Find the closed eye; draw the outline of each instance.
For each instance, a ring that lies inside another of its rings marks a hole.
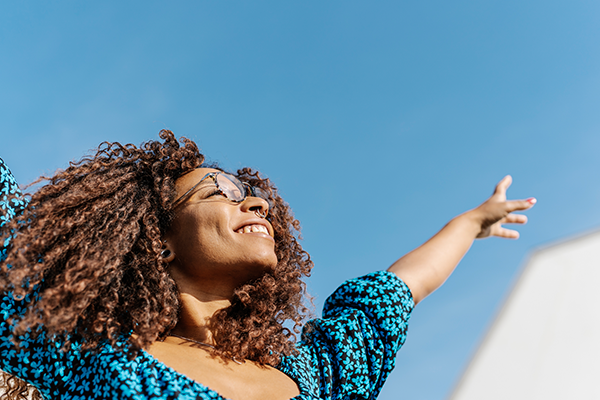
[[[203,198],[207,198],[205,199],[218,195],[222,195],[220,196],[226,197],[222,192],[221,190],[217,189],[214,191]]]
[[[205,186],[200,188],[193,194],[192,198],[196,200],[197,201],[199,201],[223,194],[221,190],[213,185],[207,185]]]

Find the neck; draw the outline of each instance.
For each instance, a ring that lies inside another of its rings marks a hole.
[[[183,271],[179,267],[177,263],[172,264],[170,270],[171,275],[176,282],[179,290],[180,306],[180,310],[178,322],[171,332],[177,335],[185,337],[210,344],[214,344],[213,338],[209,327],[209,323],[215,312],[231,305],[231,298],[233,294],[234,288],[232,284],[206,276],[201,277],[193,276],[189,276]]]
[[[181,308],[178,322],[171,332],[174,334],[199,341],[209,344],[215,344],[209,326],[210,318],[219,310],[227,307],[231,304],[230,301],[219,296],[213,296],[206,294],[201,295],[182,292],[180,294]]]

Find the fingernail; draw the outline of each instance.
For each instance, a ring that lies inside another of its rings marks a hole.
[[[526,201],[529,203],[533,205],[534,204],[536,204],[537,200],[538,199],[531,197],[533,198],[528,198]]]

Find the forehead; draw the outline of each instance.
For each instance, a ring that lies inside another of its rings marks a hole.
[[[182,176],[176,180],[175,184],[177,196],[180,196],[186,192],[192,187],[198,183],[205,175],[211,172],[222,172],[218,170],[211,168],[197,168]]]

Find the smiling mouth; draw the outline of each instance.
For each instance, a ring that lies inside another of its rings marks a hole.
[[[267,228],[263,225],[257,224],[253,224],[251,225],[247,225],[235,231],[237,233],[243,233],[241,234],[248,233],[262,233],[266,234],[270,236],[270,235]]]

